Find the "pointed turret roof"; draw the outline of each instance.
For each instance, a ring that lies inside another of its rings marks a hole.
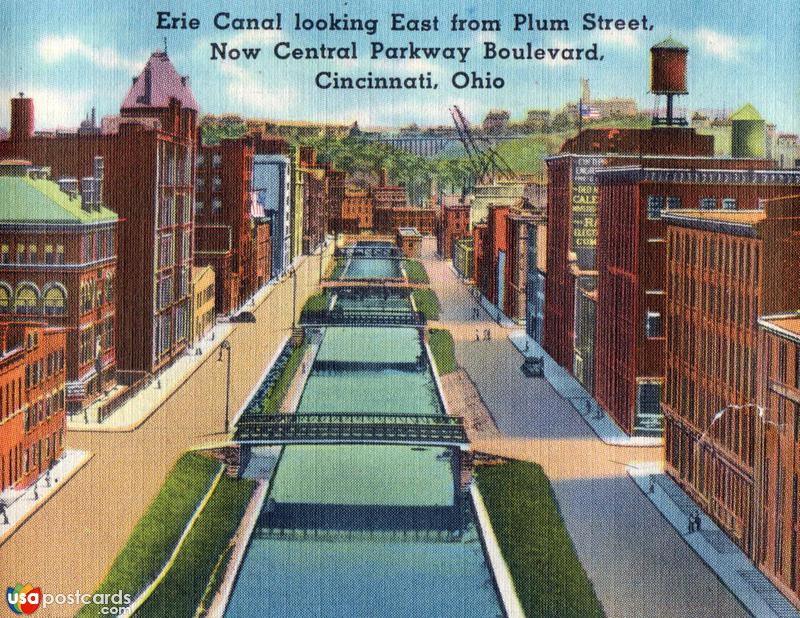
[[[688,52],[688,47],[675,39],[671,35],[659,43],[657,43],[650,48],[653,49],[664,49],[687,50]]]
[[[122,104],[121,110],[143,108],[165,108],[169,106],[170,99],[174,98],[181,102],[182,107],[194,110],[199,112],[199,107],[189,86],[189,78],[178,74],[165,51],[156,50],[150,57],[140,75],[134,78],[133,83]]]
[[[745,103],[741,108],[731,115],[730,120],[736,120],[763,121],[763,119],[759,113],[753,105],[749,103]]]

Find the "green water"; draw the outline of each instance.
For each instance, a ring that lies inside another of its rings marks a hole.
[[[450,449],[385,445],[307,445],[286,447],[272,481],[269,496],[259,525],[266,530],[298,530],[290,539],[253,535],[226,613],[227,618],[290,617],[494,617],[502,614],[477,532],[454,481]],[[296,413],[385,413],[437,415],[444,414],[429,366],[414,370],[380,369],[380,363],[413,362],[423,351],[416,329],[330,327],[325,331],[317,360],[338,362],[336,371],[312,368]],[[456,540],[417,540],[414,533],[461,530]],[[367,361],[377,366],[366,370],[355,364]],[[326,532],[315,539],[314,529]]]

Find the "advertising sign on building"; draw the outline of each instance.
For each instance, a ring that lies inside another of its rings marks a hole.
[[[597,214],[598,192],[595,176],[595,172],[604,166],[604,159],[600,157],[574,157],[572,164],[572,184],[571,199],[572,221],[572,249],[576,254],[579,267],[584,270],[592,270],[595,265],[595,249],[597,238]]]

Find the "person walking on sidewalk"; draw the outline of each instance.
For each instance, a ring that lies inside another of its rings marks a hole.
[[[695,529],[694,517],[694,513],[693,513],[689,515],[688,520],[688,533],[690,534],[694,533]]]
[[[695,511],[694,516],[694,524],[695,530],[699,532],[701,529],[702,524],[701,520],[701,516],[699,512],[700,511]]]
[[[10,522],[7,513],[6,509],[7,509],[6,505],[5,500],[0,498],[0,515],[2,515],[4,520],[4,525],[9,525]]]

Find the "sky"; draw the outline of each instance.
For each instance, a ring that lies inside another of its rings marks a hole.
[[[733,111],[748,101],[782,131],[800,132],[800,13],[792,0],[753,1],[627,0],[562,1],[539,0],[498,2],[423,0],[329,0],[325,2],[258,0],[103,0],[4,0],[0,6],[4,60],[0,68],[0,126],[8,126],[9,98],[21,91],[35,99],[37,130],[76,126],[94,106],[99,117],[117,113],[134,75],[138,74],[151,52],[166,45],[178,72],[188,75],[202,113],[237,113],[247,117],[338,122],[387,127],[409,124],[450,124],[449,107],[457,103],[475,124],[492,108],[508,109],[513,119],[524,119],[526,110],[545,107],[555,109],[578,99],[580,79],[588,77],[593,97],[632,97],[645,109],[653,108],[654,98],[649,92],[649,47],[670,35],[689,46],[688,96],[679,98],[678,108]],[[342,75],[417,75],[428,70],[439,85],[437,90],[319,90],[313,80],[318,71],[335,71]],[[482,59],[483,41],[494,41],[498,46],[585,47],[595,42],[605,59],[601,62],[529,61],[494,61]],[[390,45],[472,46],[468,61],[369,59],[369,43],[374,40]],[[332,14],[379,19],[378,32],[372,37],[363,32],[297,32],[292,28],[295,11],[314,20]],[[355,40],[360,52],[358,60],[278,60],[272,48],[281,41],[293,46],[346,45]],[[213,28],[213,16],[222,10],[234,16],[268,18],[282,12],[283,31],[223,31]],[[628,20],[646,15],[653,27],[652,31],[588,32],[581,29],[583,14],[587,13]],[[569,19],[570,32],[512,31],[513,13],[532,13],[536,18]],[[419,19],[440,16],[439,33],[390,32],[388,28],[392,12]],[[503,77],[506,85],[501,89],[456,89],[451,86],[451,74],[462,71]],[[238,46],[264,48],[257,60],[210,60],[213,41]],[[501,19],[501,32],[451,32],[448,25],[453,14],[469,19]],[[157,10],[200,19],[199,30],[157,30]]]

